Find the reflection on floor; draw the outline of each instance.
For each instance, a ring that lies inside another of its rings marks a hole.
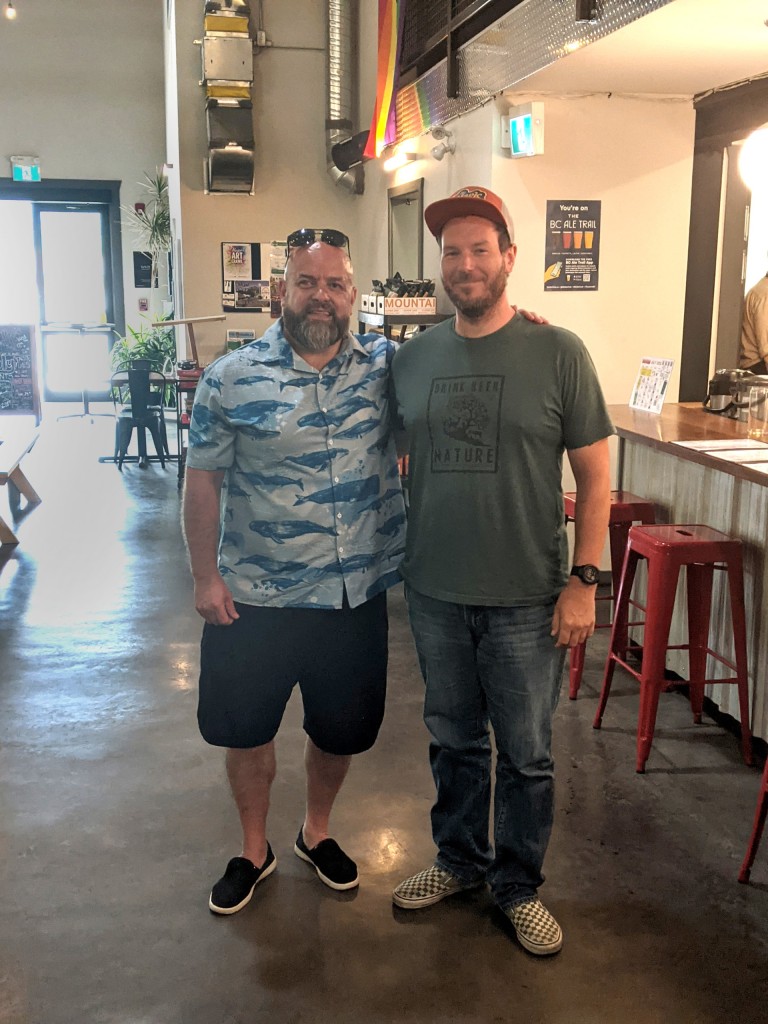
[[[737,739],[709,721],[695,727],[680,694],[664,695],[646,776],[634,773],[635,684],[618,672],[602,732],[591,730],[606,632],[590,644],[581,698],[558,707],[556,734],[558,803],[543,895],[562,923],[567,942],[560,956],[542,963],[519,949],[482,891],[418,912],[397,911],[389,902],[392,886],[433,857],[428,821],[432,790],[420,712],[421,686],[399,591],[391,598],[392,646],[389,710],[376,749],[357,760],[334,816],[335,833],[358,861],[363,881],[358,893],[333,894],[291,852],[303,808],[301,708],[292,700],[280,737],[269,835],[280,866],[244,911],[230,919],[214,918],[207,910],[208,891],[229,857],[239,852],[237,823],[225,789],[221,753],[202,744],[194,724],[198,631],[179,531],[175,466],[116,469],[97,460],[112,450],[112,423],[105,419],[55,420],[55,409],[26,468],[44,502],[19,524],[20,543],[0,570],[0,877],[0,1024],[359,1024],[363,1022],[573,1024],[756,1024],[765,1020],[768,1001],[768,845],[762,845],[749,887],[736,883],[757,797],[759,772],[741,764]]]

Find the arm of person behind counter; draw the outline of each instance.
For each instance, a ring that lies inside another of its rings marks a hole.
[[[608,438],[590,445],[568,451],[568,458],[575,477],[577,491],[575,536],[573,565],[593,564],[599,565],[608,526],[610,510],[610,468]],[[595,631],[595,586],[584,585],[577,577],[570,577],[556,604],[551,632],[556,638],[557,646],[575,646],[584,641]]]
[[[183,505],[183,526],[194,583],[195,610],[209,623],[215,625],[229,625],[239,617],[231,594],[220,573],[218,565],[218,551],[221,523],[220,502],[224,471],[209,471],[186,467]]]

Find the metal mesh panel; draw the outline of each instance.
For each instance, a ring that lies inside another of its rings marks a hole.
[[[397,141],[413,137],[434,126],[480,106],[496,94],[515,85],[568,54],[575,43],[582,46],[609,35],[636,20],[665,6],[674,0],[600,0],[601,17],[595,22],[576,24],[574,0],[527,0],[467,44],[458,52],[459,94],[455,100],[447,97],[447,63],[443,61],[411,85],[399,90],[397,97]],[[442,17],[444,10],[442,4],[435,4]]]
[[[434,36],[445,32],[448,18],[448,8],[444,0],[433,0],[427,3],[406,3],[400,66],[409,68],[424,52],[430,39]]]

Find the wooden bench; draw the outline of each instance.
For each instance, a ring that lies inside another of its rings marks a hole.
[[[39,504],[42,500],[27,479],[20,467],[23,458],[32,450],[39,436],[35,426],[14,426],[6,429],[0,419],[0,485],[9,485],[9,503],[14,516],[20,505],[20,495],[24,495],[28,507]],[[0,515],[0,545],[14,545],[19,543],[18,537]]]

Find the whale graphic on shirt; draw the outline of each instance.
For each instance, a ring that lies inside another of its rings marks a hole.
[[[250,530],[279,544],[283,544],[287,540],[314,534],[323,534],[335,536],[336,530],[332,527],[328,527],[309,522],[297,522],[293,521],[277,522],[254,520],[249,525]]]
[[[379,493],[379,476],[375,475],[368,478],[344,483],[317,491],[312,494],[297,498],[294,504],[299,505],[309,502],[317,504],[348,503],[361,502]]]

